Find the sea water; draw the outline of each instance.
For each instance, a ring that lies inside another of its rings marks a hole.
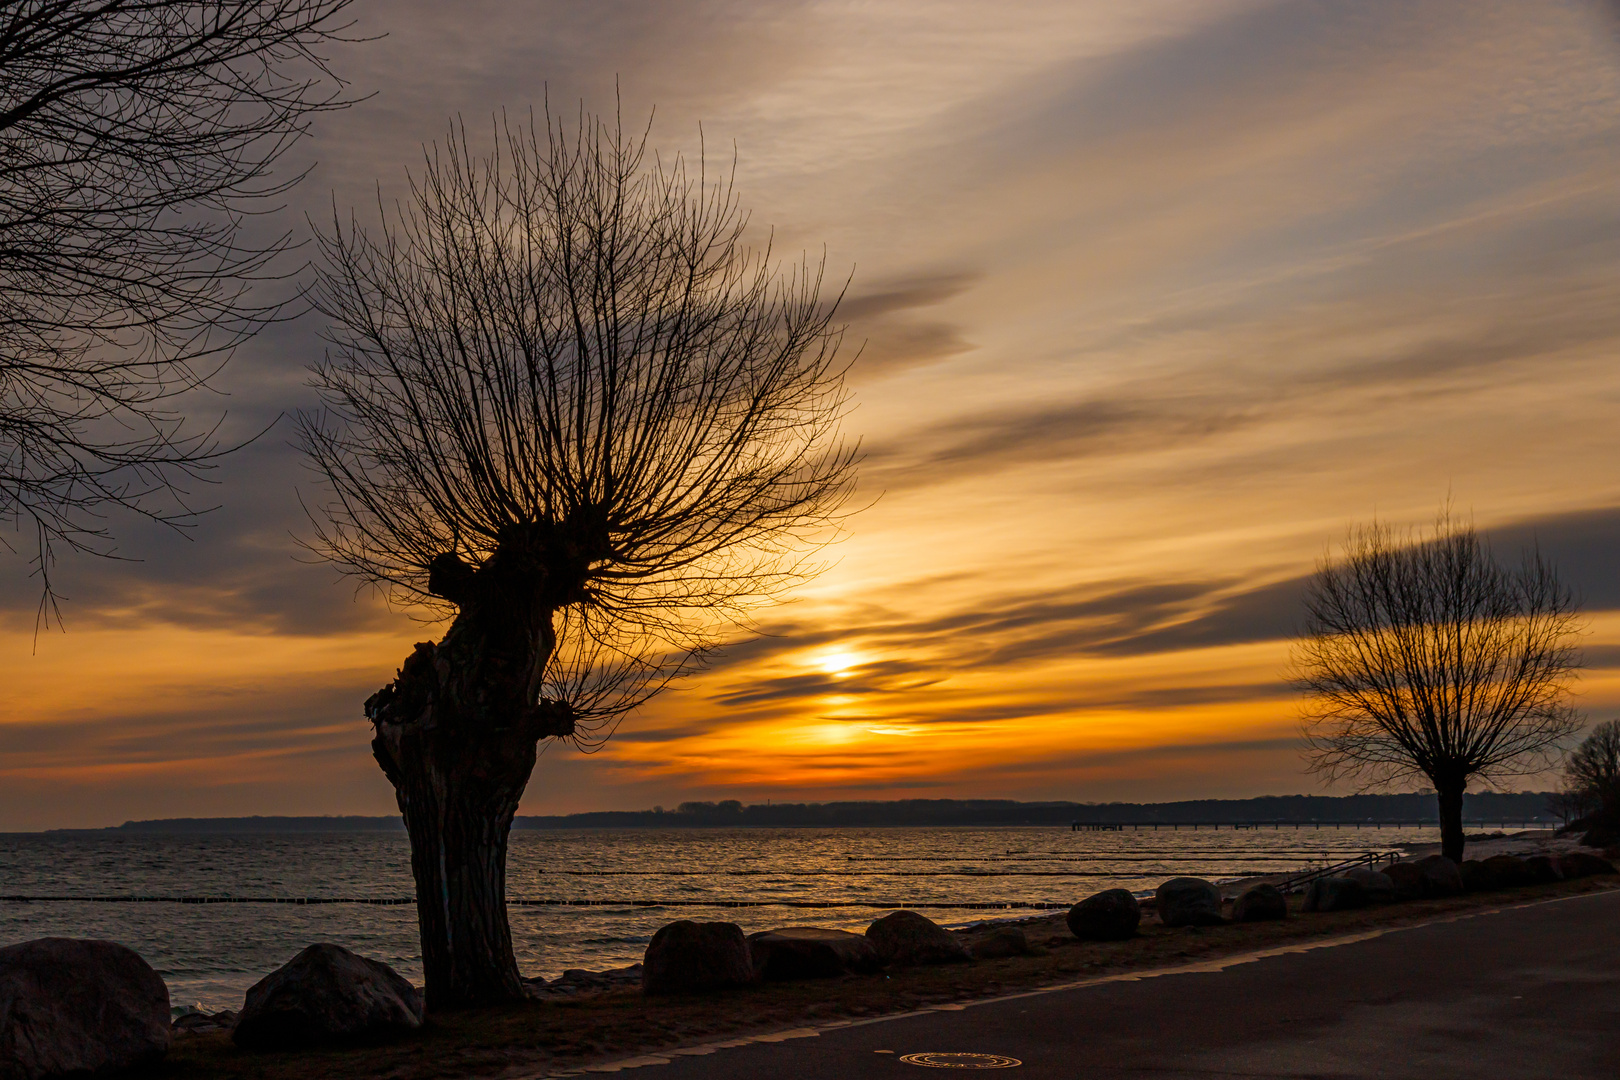
[[[520,972],[553,979],[568,968],[604,969],[636,963],[658,927],[681,918],[735,921],[747,932],[791,924],[860,930],[889,907],[913,906],[944,925],[1033,914],[1035,905],[1065,906],[1105,888],[1149,890],[1168,877],[1190,875],[1216,880],[1299,871],[1407,843],[1436,843],[1437,829],[1291,829],[1075,831],[1050,827],[1008,828],[541,830],[512,833],[508,867],[509,914]],[[408,841],[402,833],[190,834],[0,834],[0,897],[330,898],[400,900],[413,896]],[[107,939],[133,947],[165,977],[175,1006],[237,1010],[248,987],[310,943],[329,941],[389,964],[411,981],[422,980],[413,905],[129,902],[0,899],[0,946],[47,935]]]

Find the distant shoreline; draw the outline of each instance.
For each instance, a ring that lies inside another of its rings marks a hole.
[[[1407,793],[1383,795],[1323,796],[1294,795],[1235,800],[1196,800],[1161,803],[1093,803],[934,799],[808,803],[686,803],[675,810],[603,811],[551,816],[519,816],[513,823],[514,831],[561,829],[698,828],[1064,827],[1076,822],[1091,825],[1137,824],[1184,825],[1241,822],[1263,825],[1308,825],[1322,823],[1431,827],[1437,825],[1432,794]],[[399,816],[269,816],[150,819],[101,828],[40,830],[28,835],[331,833],[404,832]],[[1548,793],[1484,793],[1465,796],[1464,817],[1469,826],[1495,823],[1556,825],[1560,820],[1547,809]]]

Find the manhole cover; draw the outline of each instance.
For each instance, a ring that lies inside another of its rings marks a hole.
[[[942,1068],[965,1069],[995,1069],[1019,1066],[1023,1063],[1018,1059],[1002,1055],[971,1053],[945,1053],[932,1052],[905,1055],[898,1060],[916,1065]]]

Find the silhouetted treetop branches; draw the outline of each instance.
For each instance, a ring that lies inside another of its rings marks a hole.
[[[1411,776],[1427,776],[1438,792],[1445,855],[1461,859],[1461,799],[1468,783],[1543,771],[1580,722],[1568,698],[1580,665],[1578,602],[1537,549],[1526,549],[1517,565],[1500,564],[1473,528],[1442,514],[1432,535],[1414,538],[1378,524],[1353,530],[1340,559],[1324,561],[1307,590],[1305,630],[1296,647],[1297,684],[1307,696],[1305,723],[1310,768],[1332,779],[1357,775],[1373,785]]]
[[[348,104],[321,48],[343,37],[348,0],[27,0],[0,6],[0,515],[35,533],[35,562],[50,597],[49,573],[56,545],[107,554],[111,539],[103,514],[114,505],[177,526],[194,517],[183,487],[221,452],[212,429],[187,430],[176,398],[207,383],[233,348],[277,313],[275,304],[249,302],[248,282],[276,275],[271,261],[290,244],[286,230],[252,242],[243,240],[246,215],[274,210],[274,200],[302,178],[302,170],[279,174],[275,169],[317,113]]]
[[[385,208],[377,229],[336,219],[320,239],[325,258],[315,302],[331,321],[331,350],[315,374],[326,411],[301,417],[303,439],[334,497],[318,511],[316,548],[350,572],[439,612],[465,609],[496,552],[527,552],[560,620],[547,683],[585,716],[620,713],[642,697],[620,691],[645,682],[656,652],[695,655],[714,641],[712,632],[808,574],[805,556],[834,526],[853,484],[857,449],[838,435],[846,403],[832,304],[820,302],[824,266],[802,259],[783,268],[744,241],[747,225],[730,176],[711,177],[702,162],[652,160],[645,135],[582,115],[574,132],[548,115],[544,124],[497,122],[495,150],[478,157],[460,124],[429,152],[404,204]]]

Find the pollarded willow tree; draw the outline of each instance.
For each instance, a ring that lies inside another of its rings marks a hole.
[[[316,514],[316,548],[345,570],[452,621],[439,642],[419,644],[392,681],[366,703],[375,756],[393,786],[410,835],[429,1006],[441,1008],[521,996],[503,895],[508,831],[544,738],[570,739],[586,749],[745,620],[749,610],[813,573],[810,555],[835,527],[854,482],[857,449],[838,434],[847,400],[831,303],[822,302],[822,266],[802,261],[787,271],[744,241],[747,222],[730,181],[647,157],[647,136],[583,115],[575,129],[546,113],[543,127],[496,122],[494,151],[476,157],[459,126],[429,152],[408,198],[374,230],[333,220],[315,302],[331,321],[329,353],[314,375],[325,408],[301,417],[302,441],[333,496]]]
[[[1325,561],[1309,586],[1305,629],[1294,654],[1299,686],[1307,695],[1305,726],[1311,768],[1331,779],[1356,775],[1374,786],[1407,777],[1427,777],[1437,793],[1443,855],[1460,862],[1463,850],[1462,803],[1467,784],[1547,770],[1560,746],[1581,725],[1567,698],[1580,661],[1574,639],[1580,628],[1577,602],[1538,550],[1526,551],[1517,567],[1502,566],[1472,528],[1442,516],[1432,536],[1411,538],[1379,524],[1353,531],[1341,559]]]

